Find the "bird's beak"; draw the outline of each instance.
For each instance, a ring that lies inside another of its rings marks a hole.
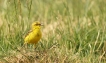
[[[45,25],[41,23],[41,26],[43,26]]]

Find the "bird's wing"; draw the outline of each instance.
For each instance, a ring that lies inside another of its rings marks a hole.
[[[31,34],[32,30],[31,30],[29,31],[28,31],[26,35],[25,34],[24,38],[29,35],[30,32]]]

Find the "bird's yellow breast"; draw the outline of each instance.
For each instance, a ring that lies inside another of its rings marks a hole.
[[[25,43],[32,43],[36,44],[40,39],[42,35],[40,29],[36,29],[32,31],[25,37],[25,40],[24,38]]]

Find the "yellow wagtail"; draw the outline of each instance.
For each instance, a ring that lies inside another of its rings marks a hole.
[[[32,28],[30,32],[28,33],[24,39],[25,43],[23,44],[30,43],[35,44],[36,45],[40,39],[42,35],[41,30],[42,23],[41,25],[41,23],[37,21],[37,22],[32,23],[32,27],[30,28]]]

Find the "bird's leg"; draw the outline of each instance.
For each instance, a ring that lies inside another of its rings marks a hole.
[[[34,46],[35,51],[37,47],[36,46],[36,42],[34,45]]]

